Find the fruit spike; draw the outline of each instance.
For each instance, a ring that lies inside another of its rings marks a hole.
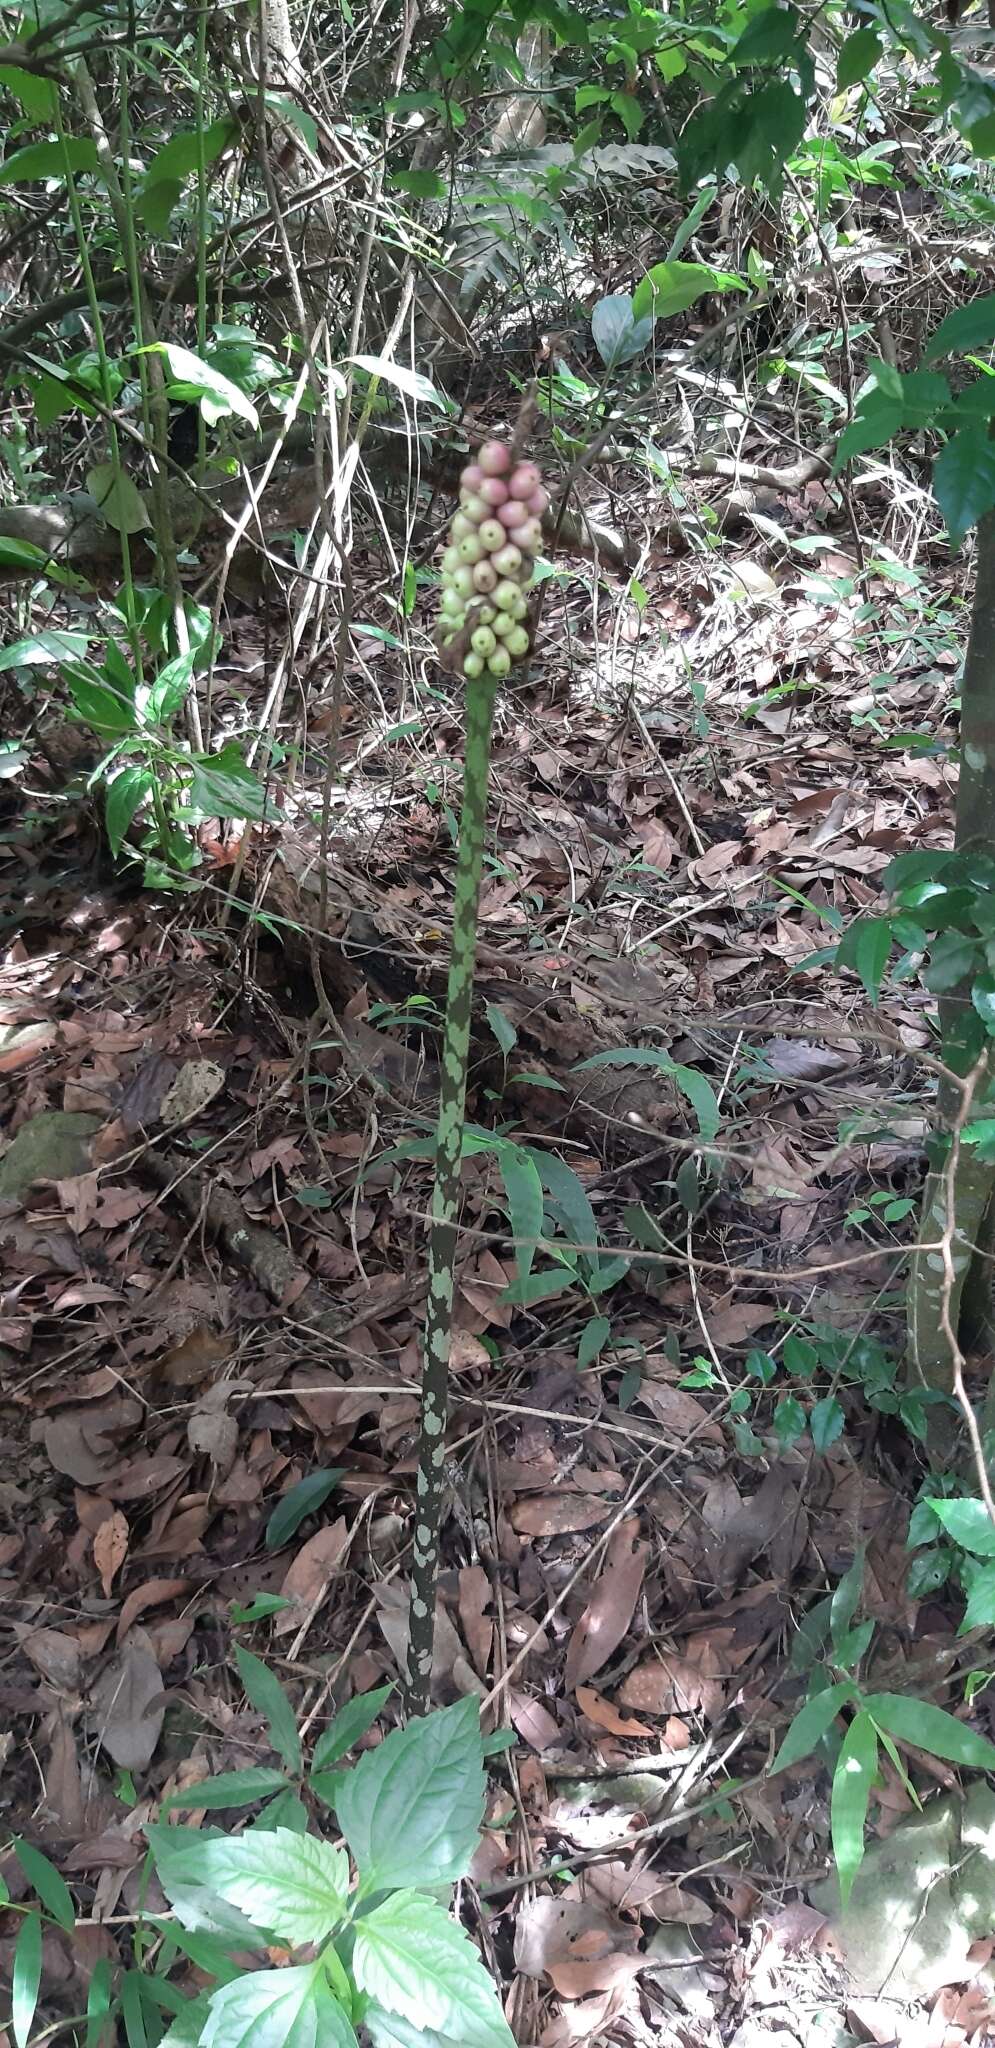
[[[550,503],[535,462],[516,460],[510,446],[496,438],[483,444],[476,457],[465,465],[460,480],[459,507],[451,523],[448,543],[442,558],[440,630],[450,669],[473,681],[483,678],[496,682],[509,673],[513,662],[526,659],[530,646],[525,592],[532,578],[535,556],[541,544],[541,523]]]

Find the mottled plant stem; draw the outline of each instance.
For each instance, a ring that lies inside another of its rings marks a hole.
[[[477,916],[484,843],[495,682],[486,677],[467,683],[464,781],[455,884],[452,941],[438,1117],[421,1394],[421,1422],[409,1618],[407,1705],[410,1714],[426,1713],[430,1702],[449,1388],[449,1369],[457,1224],[477,933]]]

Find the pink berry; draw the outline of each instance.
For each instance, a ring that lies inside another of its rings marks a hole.
[[[497,508],[507,501],[509,495],[507,484],[501,479],[497,477],[484,478],[479,491],[479,495],[490,508]]]
[[[488,507],[482,498],[473,493],[463,493],[460,501],[462,513],[475,526],[479,526],[480,522],[488,517]]]
[[[511,453],[504,444],[495,440],[484,444],[478,452],[478,465],[486,477],[505,476],[511,467]],[[536,483],[539,481],[537,472]]]
[[[475,565],[472,572],[474,588],[478,593],[488,594],[495,589],[498,581],[497,572],[489,561],[483,560]]]
[[[527,509],[532,516],[541,520],[549,508],[549,495],[541,485],[526,502]]]
[[[478,536],[483,546],[490,552],[496,552],[504,545],[506,538],[506,531],[504,527],[497,519],[487,518],[481,524],[478,530]]]
[[[524,501],[531,497],[541,486],[541,477],[535,463],[525,462],[518,465],[513,471],[509,480],[509,489],[511,496]]]
[[[521,549],[523,554],[534,554],[541,544],[542,535],[538,521],[529,519],[520,526],[509,531],[508,537],[512,543]]]
[[[502,549],[493,559],[493,567],[500,578],[511,578],[520,570],[522,562],[522,554],[517,545],[507,544]]]
[[[462,489],[473,492],[479,492],[485,480],[483,471],[477,463],[471,462],[466,465],[461,474],[460,482]]]
[[[508,528],[522,523],[523,507],[520,500],[509,499],[497,508],[496,515],[504,527]]]

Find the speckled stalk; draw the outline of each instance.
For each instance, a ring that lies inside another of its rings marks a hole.
[[[496,681],[488,676],[467,683],[464,783],[454,895],[453,928],[437,1132],[421,1395],[421,1422],[409,1620],[407,1703],[410,1714],[425,1713],[430,1702],[449,1388],[449,1369],[458,1209],[477,933],[477,916],[485,833],[491,734]]]

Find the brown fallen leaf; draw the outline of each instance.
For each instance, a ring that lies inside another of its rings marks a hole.
[[[701,1442],[725,1442],[720,1424],[709,1417],[706,1410],[690,1393],[661,1381],[644,1376],[635,1400],[649,1409],[656,1419],[679,1441],[692,1437]]]
[[[159,1667],[145,1632],[135,1627],[129,1639],[105,1669],[91,1695],[90,1723],[94,1736],[116,1764],[125,1769],[143,1768],[150,1762],[158,1742],[165,1713],[166,1696]]]
[[[116,1631],[116,1642],[119,1647],[137,1618],[150,1607],[162,1604],[185,1593],[187,1589],[187,1580],[178,1578],[154,1578],[132,1590],[123,1603]]]
[[[611,1503],[565,1494],[554,1494],[546,1497],[521,1500],[511,1508],[509,1517],[512,1527],[517,1533],[537,1537],[583,1532],[595,1527],[609,1516]]]
[[[464,1636],[474,1666],[481,1678],[487,1674],[493,1641],[493,1623],[485,1617],[484,1611],[493,1599],[492,1587],[487,1574],[480,1565],[471,1565],[461,1569],[459,1575],[459,1617]]]
[[[127,1557],[130,1533],[127,1519],[120,1510],[115,1510],[101,1522],[93,1537],[93,1555],[105,1597],[109,1598],[114,1578]]]
[[[514,1965],[522,1975],[536,1980],[550,1973],[552,1968],[572,1962],[582,1955],[586,1961],[620,1952],[635,1952],[640,1936],[636,1924],[623,1922],[593,1899],[575,1900],[540,1895],[524,1903],[515,1920]]]
[[[564,1679],[565,1689],[569,1692],[602,1668],[627,1633],[641,1588],[648,1551],[647,1545],[638,1541],[639,1521],[633,1517],[620,1524],[609,1543],[605,1567],[573,1632],[567,1652]]]
[[[46,1628],[35,1628],[16,1622],[11,1625],[24,1653],[42,1676],[61,1691],[72,1693],[77,1691],[80,1683],[82,1658],[79,1645],[74,1638],[62,1631]]]
[[[165,1384],[175,1387],[189,1387],[197,1385],[219,1373],[230,1357],[233,1349],[233,1337],[228,1333],[216,1333],[204,1325],[198,1325],[162,1356],[156,1368],[158,1375]]]
[[[170,1485],[185,1473],[187,1465],[184,1460],[167,1454],[131,1459],[106,1475],[100,1482],[103,1495],[114,1500],[147,1500]]]
[[[576,1689],[577,1702],[583,1713],[597,1726],[610,1733],[622,1738],[635,1739],[656,1739],[658,1732],[636,1719],[622,1715],[610,1702],[592,1688],[578,1685]]]
[[[703,1639],[696,1647],[696,1658],[664,1653],[646,1660],[628,1674],[619,1690],[618,1698],[622,1705],[658,1715],[701,1713],[706,1720],[714,1721],[723,1710],[725,1694],[718,1675],[721,1665],[711,1645]]]
[[[510,1689],[507,1694],[509,1713],[512,1723],[522,1740],[539,1753],[559,1747],[563,1739],[562,1731],[554,1718],[541,1702],[521,1692]]]
[[[316,1611],[328,1590],[350,1542],[350,1530],[343,1516],[334,1522],[320,1529],[304,1544],[287,1571],[280,1588],[282,1596],[290,1600],[291,1605],[274,1617],[274,1634],[282,1635],[298,1629],[304,1617]]]

